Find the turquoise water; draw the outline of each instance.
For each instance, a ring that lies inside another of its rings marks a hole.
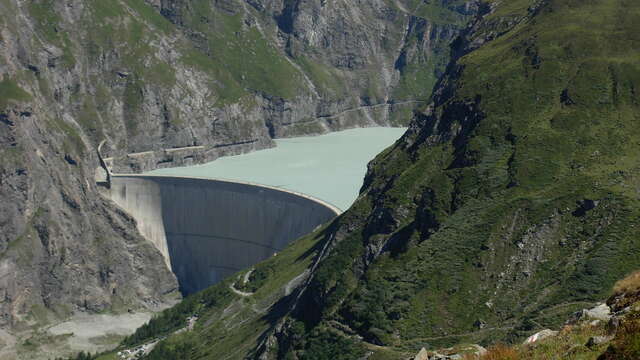
[[[203,165],[179,168],[161,169],[150,172],[152,174],[207,177],[220,179],[237,180],[269,185],[307,194],[328,202],[343,210],[347,209],[356,199],[364,178],[367,163],[383,150],[394,143],[405,132],[407,128],[383,128],[379,127],[347,130],[319,136],[282,139],[275,140],[278,147],[242,155],[221,158]]]

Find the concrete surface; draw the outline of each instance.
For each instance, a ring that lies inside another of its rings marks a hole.
[[[281,250],[290,242],[312,231],[318,226],[334,218],[340,210],[324,202],[305,195],[273,187],[248,183],[187,177],[136,175],[111,175],[111,199],[134,217],[142,234],[158,248],[177,277],[183,294],[189,294],[209,286],[242,269],[249,267]]]

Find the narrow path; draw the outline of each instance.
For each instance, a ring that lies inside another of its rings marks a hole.
[[[232,282],[229,286],[230,290],[236,294],[243,297],[248,297],[253,295],[253,293],[241,291],[235,288],[235,282]],[[243,283],[243,285],[247,283],[249,279],[249,277],[254,270],[252,269],[245,274],[242,279]]]
[[[238,295],[244,297],[248,297],[253,295],[253,293],[245,292],[241,292],[243,291],[237,290],[234,286],[234,284],[231,284],[229,287],[231,291]]]
[[[424,100],[410,100],[406,101],[391,103],[383,103],[371,105],[365,105],[354,108],[348,109],[335,114],[329,115],[319,116],[315,119],[329,119],[341,116],[347,113],[357,111],[361,111],[367,109],[371,109],[379,107],[390,106],[402,105],[412,103],[424,103]]]

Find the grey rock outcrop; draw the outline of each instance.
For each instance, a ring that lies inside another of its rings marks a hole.
[[[574,324],[582,320],[591,320],[608,321],[612,318],[611,309],[608,305],[603,303],[596,306],[590,309],[584,309],[573,314],[567,323]]]
[[[424,348],[422,348],[416,355],[413,359],[414,360],[429,360],[429,356],[428,351]]]
[[[611,335],[609,336],[596,336],[590,337],[585,346],[589,347],[593,347],[609,342],[615,337]]]

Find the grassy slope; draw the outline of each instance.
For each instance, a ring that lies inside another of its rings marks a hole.
[[[572,360],[631,360],[640,358],[640,272],[636,272],[617,283],[613,290],[613,294],[607,302],[615,314],[627,307],[629,311],[616,316],[619,324],[617,328],[603,322],[597,322],[587,319],[563,327],[557,336],[553,336],[530,345],[517,345],[509,347],[502,344],[497,344],[489,348],[487,353],[479,360],[549,360],[553,359]],[[599,344],[589,344],[589,339],[593,337],[610,337],[612,340]]]
[[[223,94],[221,102],[225,103],[237,101],[244,91],[259,91],[268,95],[291,99],[297,95],[299,91],[305,91],[301,74],[269,43],[269,39],[265,39],[255,26],[251,27],[244,26],[241,13],[230,13],[211,7],[210,2],[204,1],[196,1],[191,3],[183,17],[184,25],[190,31],[197,31],[203,33],[207,37],[203,44],[199,44],[200,50],[185,51],[184,61],[189,64],[199,65],[221,82],[219,86]]]
[[[139,329],[136,333],[123,342],[121,348],[129,348],[160,336],[172,334],[177,330],[185,326],[187,317],[196,314],[200,317],[193,332],[178,334],[172,336],[157,347],[150,359],[161,359],[185,357],[193,358],[221,359],[226,357],[234,359],[243,357],[252,351],[262,334],[271,327],[278,317],[277,309],[286,308],[293,298],[286,297],[285,286],[310,266],[318,250],[318,244],[324,233],[324,229],[315,234],[301,238],[278,255],[256,266],[255,271],[268,274],[268,281],[257,280],[258,284],[241,284],[240,279],[244,277],[242,273],[210,288],[187,298],[177,306],[162,313],[148,325]],[[255,290],[252,296],[243,297],[231,291],[230,286],[235,283],[236,288],[248,287]]]
[[[380,257],[356,286],[341,280],[346,274],[328,269],[326,279],[318,280],[319,293],[340,293],[334,302],[326,295],[326,318],[336,318],[359,330],[369,341],[417,349],[420,346],[447,345],[462,340],[481,341],[486,339],[504,338],[558,323],[566,312],[603,296],[613,281],[639,264],[640,241],[634,228],[639,215],[637,157],[640,135],[636,89],[639,83],[638,37],[631,24],[639,9],[633,1],[551,1],[535,18],[517,25],[509,32],[459,60],[461,72],[450,89],[453,95],[435,108],[442,125],[458,130],[452,140],[418,145],[380,155],[375,170],[378,174],[368,191],[375,192],[378,188],[391,188],[375,200],[392,210],[399,225],[394,227],[401,243],[397,249]],[[527,1],[510,1],[487,19],[480,31],[492,31],[506,22],[500,19],[518,19],[532,3]],[[579,214],[579,202],[585,199],[598,200],[600,205],[584,214]],[[480,332],[473,325],[478,319],[487,323],[487,327]],[[477,125],[471,119],[473,114],[482,114]],[[376,243],[375,232],[364,243]],[[346,298],[346,302],[337,307],[330,307]],[[344,241],[360,242],[356,237]]]
[[[30,94],[25,91],[18,86],[13,80],[5,78],[0,83],[0,108],[5,108],[10,101],[25,101],[31,98]]]
[[[376,358],[399,358],[418,349],[462,342],[511,341],[543,327],[556,326],[572,311],[606,296],[614,281],[640,265],[640,239],[638,235],[640,168],[637,155],[640,150],[639,102],[640,70],[640,39],[633,22],[640,14],[638,2],[621,0],[551,0],[534,14],[529,11],[532,1],[518,0],[500,4],[479,26],[475,35],[498,33],[502,35],[460,59],[444,82],[433,113],[413,120],[418,129],[376,159],[362,199],[334,225],[341,241],[316,271],[313,282],[298,306],[302,311],[287,322],[287,331],[274,350],[304,359],[353,358],[367,349],[376,351]],[[206,333],[217,330],[206,325],[167,344],[206,343],[210,353],[192,352],[192,358],[206,358],[222,348]],[[222,328],[227,339],[249,344],[254,340],[228,326]],[[385,245],[387,250],[370,264],[364,251]],[[367,343],[360,343],[351,336],[352,331],[362,336]],[[216,306],[207,312],[215,315],[225,309]],[[345,350],[334,354],[336,342]],[[274,272],[278,274],[286,268],[282,263]],[[371,343],[385,344],[385,348],[374,347]],[[487,323],[481,330],[473,324]]]

